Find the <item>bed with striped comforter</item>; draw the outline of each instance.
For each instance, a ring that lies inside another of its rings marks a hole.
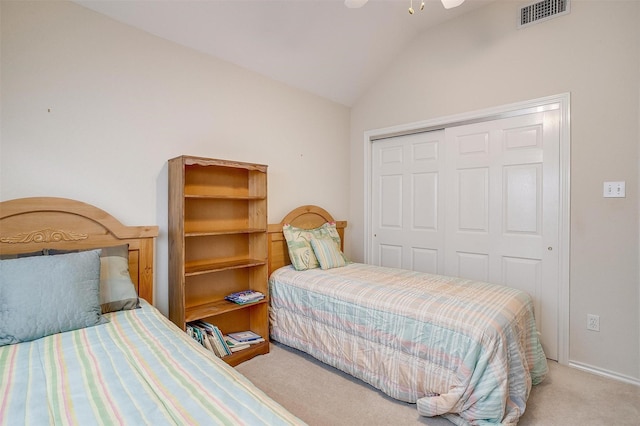
[[[425,416],[443,415],[457,425],[478,424],[515,424],[524,412],[531,387],[543,380],[547,372],[547,364],[536,329],[532,300],[526,293],[512,288],[480,282],[403,270],[353,263],[344,267],[326,270],[316,269],[297,271],[290,265],[276,270],[270,277],[271,337],[275,340],[308,353],[321,361],[352,375],[381,390],[393,398],[417,404],[418,413]]]
[[[110,323],[50,336],[29,342],[0,347],[0,425],[115,425],[290,425],[303,423],[249,382],[246,378],[199,346],[148,303],[141,301],[143,308],[106,314]]]

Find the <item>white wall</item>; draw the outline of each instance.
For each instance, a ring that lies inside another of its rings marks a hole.
[[[351,201],[349,242],[355,259],[363,259],[363,183],[364,131],[438,118],[567,92],[571,92],[571,228],[569,357],[571,362],[640,383],[640,291],[638,267],[638,175],[640,59],[640,1],[572,1],[570,14],[521,30],[516,29],[517,10],[523,3],[499,0],[489,6],[428,31],[415,40],[352,109],[351,134]],[[627,197],[623,199],[602,199],[603,181],[626,180]],[[600,333],[586,330],[587,312],[600,315]]]
[[[156,264],[156,305],[167,314],[167,159],[184,154],[265,164],[269,166],[268,221],[278,223],[288,211],[302,204],[318,204],[344,218],[348,212],[349,110],[345,107],[286,86],[256,74],[129,27],[70,2],[4,1],[0,2],[2,23],[0,182],[0,200],[32,196],[56,196],[76,199],[93,204],[105,210],[127,225],[160,225]]]

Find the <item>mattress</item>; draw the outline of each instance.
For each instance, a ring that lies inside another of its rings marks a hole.
[[[304,424],[221,360],[214,357],[166,319],[151,305],[142,300],[142,308],[106,314],[110,323],[54,335],[29,342],[0,347],[0,425],[91,425],[95,424],[162,425],[293,425]]]
[[[298,272],[289,265],[275,271],[270,277],[271,329],[272,339],[310,354],[316,358],[372,385],[395,399],[415,403],[420,414],[426,416],[443,415],[456,424],[516,424],[525,409],[531,386],[542,381],[547,372],[546,360],[536,328],[532,300],[526,293],[512,288],[482,282],[354,263],[344,267],[326,270],[316,269]]]

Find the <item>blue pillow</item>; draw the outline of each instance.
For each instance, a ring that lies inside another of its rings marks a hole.
[[[100,272],[100,249],[85,252],[65,254],[57,256],[41,256],[4,260],[0,260],[0,346],[33,340],[53,334],[101,324],[109,321],[102,317],[99,296]]]

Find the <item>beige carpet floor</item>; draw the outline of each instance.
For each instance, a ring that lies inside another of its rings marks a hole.
[[[256,357],[239,365],[237,369],[267,394],[311,426],[408,425],[452,426],[451,422],[442,418],[426,418],[418,415],[415,404],[404,403],[392,399],[370,386],[316,360],[301,352],[273,342],[269,354]],[[551,426],[640,426],[640,387],[595,375],[549,361],[550,372],[544,382],[532,389],[526,412],[518,424],[524,426],[536,425]]]

